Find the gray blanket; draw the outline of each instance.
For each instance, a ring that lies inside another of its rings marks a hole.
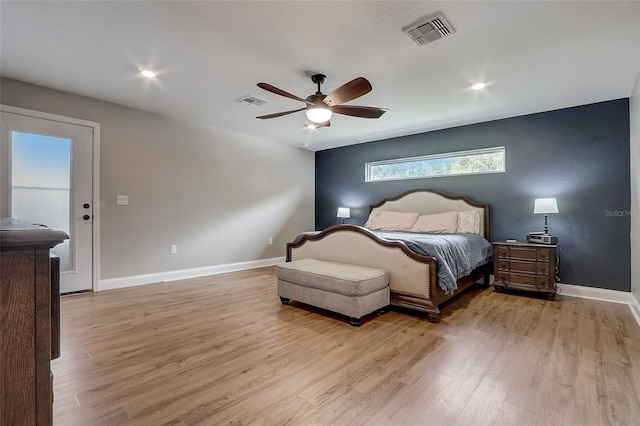
[[[457,289],[457,279],[468,275],[476,268],[488,262],[494,252],[491,243],[478,234],[439,234],[400,232],[371,231],[381,238],[388,240],[398,240],[403,242],[413,251],[422,255],[433,257],[437,260],[437,274],[439,286],[448,294]]]

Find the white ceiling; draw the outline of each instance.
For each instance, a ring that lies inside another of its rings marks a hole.
[[[474,1],[202,1],[82,2],[36,1],[14,2],[0,2],[1,33],[0,72],[3,76],[154,112],[206,126],[216,127],[316,150],[630,96],[640,69],[640,2],[596,1],[500,1],[496,2]],[[329,76],[323,90],[324,94],[361,75],[370,81],[374,90],[349,104],[389,108],[388,112],[377,120],[335,115],[329,128],[307,130],[303,112],[269,120],[256,120],[256,116],[304,107],[302,103],[261,90],[255,83],[266,82],[303,98],[316,91],[309,75],[320,72]],[[418,47],[404,35],[401,28],[439,12],[444,14],[457,33],[426,46]],[[268,101],[263,107],[253,107],[234,102],[246,94]],[[146,67],[160,73],[155,81],[146,80],[137,73]],[[483,92],[470,91],[469,85],[480,80],[489,84]]]

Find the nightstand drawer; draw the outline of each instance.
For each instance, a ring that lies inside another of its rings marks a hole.
[[[551,250],[547,249],[537,249],[537,260],[542,261],[548,262],[551,258],[552,257]]]
[[[509,258],[510,256],[509,252],[509,248],[504,246],[497,246],[496,251],[498,259],[499,258]]]
[[[495,263],[495,266],[497,270],[509,271],[510,269],[510,262],[507,258],[507,260],[501,259],[497,259]]]
[[[533,275],[503,272],[499,272],[496,276],[496,282],[506,286],[512,285],[521,286],[530,286],[540,290],[553,289],[555,288],[553,278]]]
[[[496,263],[497,267],[499,271],[521,272],[547,276],[550,274],[550,268],[549,263],[520,261],[514,260],[498,259]]]
[[[505,262],[509,264],[509,271],[514,272],[519,272],[530,273],[535,274],[537,270],[535,262],[520,261],[516,260],[512,260]]]
[[[538,275],[542,275],[546,276],[550,275],[550,265],[547,263],[537,263],[536,266],[536,272]]]
[[[499,283],[504,284],[508,283],[509,277],[509,272],[497,271],[495,274],[494,278],[495,283]]]
[[[512,259],[535,260],[538,258],[537,249],[533,248],[528,248],[512,247],[508,249],[510,253],[509,257]]]
[[[545,248],[525,248],[501,246],[498,246],[496,250],[497,252],[497,257],[501,259],[516,259],[529,260],[548,261],[553,257],[552,250]]]
[[[508,285],[511,284],[523,285],[532,286],[536,286],[536,275],[517,274],[513,273],[508,273],[505,278],[504,283]]]
[[[544,290],[545,289],[551,290],[555,291],[555,277],[537,277],[536,280],[536,287]]]

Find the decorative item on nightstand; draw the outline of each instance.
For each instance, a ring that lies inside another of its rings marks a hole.
[[[339,207],[337,213],[337,217],[342,219],[342,224],[346,223],[345,222],[345,218],[350,218],[350,208],[346,207]]]
[[[559,213],[557,203],[555,198],[542,198],[540,199],[535,199],[534,206],[534,214],[544,214],[544,232],[532,232],[527,235],[527,242],[542,244],[557,244],[558,240],[557,237],[553,236],[548,233],[549,229],[548,224],[548,214]]]

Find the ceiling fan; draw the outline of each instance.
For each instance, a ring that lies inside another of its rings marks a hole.
[[[362,77],[357,78],[339,87],[327,95],[323,94],[320,89],[321,84],[325,83],[326,76],[322,74],[314,74],[311,78],[312,82],[317,84],[317,92],[304,99],[277,88],[267,83],[257,83],[258,87],[279,95],[303,102],[307,106],[298,109],[255,117],[259,119],[267,119],[274,118],[305,110],[307,118],[317,127],[330,126],[330,119],[333,113],[365,118],[373,118],[377,119],[385,113],[388,109],[364,106],[342,105],[342,104],[357,98],[371,91],[372,87],[368,80]]]

